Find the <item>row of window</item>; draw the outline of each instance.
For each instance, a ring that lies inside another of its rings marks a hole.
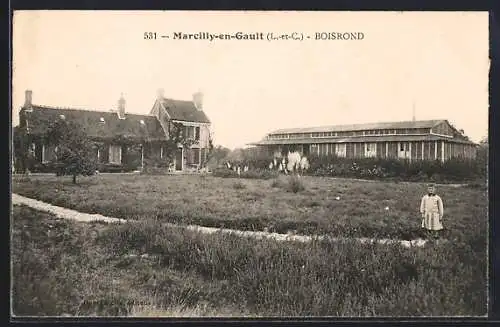
[[[112,164],[122,164],[122,147],[119,145],[109,145],[108,152],[108,162]],[[42,145],[42,162],[45,163],[52,161],[56,158],[57,147]],[[200,149],[192,149],[189,151],[185,151],[185,159],[187,164],[196,164],[200,163]],[[35,144],[32,144],[31,150],[33,155],[35,154]],[[160,158],[164,157],[163,156],[163,147],[160,148]],[[99,161],[100,152],[97,152],[97,158]]]
[[[335,153],[336,156],[341,157],[345,157],[347,148],[345,142],[340,144],[312,144],[310,149],[311,153],[315,153],[321,155],[326,155]],[[377,153],[377,143],[365,143],[360,145],[365,157],[376,157]],[[398,156],[404,158],[409,157],[410,153],[410,142],[398,142],[398,146],[399,150],[398,152]]]
[[[108,162],[114,164],[122,164],[122,147],[118,145],[110,145],[108,149]],[[44,145],[42,147],[42,163],[52,162],[56,157],[57,153],[57,147]],[[32,156],[35,156],[35,144],[33,143],[30,150]],[[100,152],[96,152],[99,159]]]
[[[294,133],[272,134],[268,136],[268,139],[288,139],[301,138],[334,137],[363,136],[378,135],[394,135],[417,134],[425,134],[430,132],[430,129],[384,129],[380,130],[373,130],[357,131],[335,132],[324,132],[302,133]]]

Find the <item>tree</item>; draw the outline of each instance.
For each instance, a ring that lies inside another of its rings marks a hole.
[[[476,163],[477,161],[479,172],[485,176],[487,175],[487,174],[489,155],[489,149],[488,136],[484,136],[479,143],[479,146],[477,150],[476,157]]]
[[[201,166],[206,168],[208,166],[209,160],[210,162],[215,154],[216,148],[214,147],[212,134],[209,135],[208,146],[208,151],[203,161]]]
[[[28,153],[26,145],[25,147],[26,141],[26,136],[24,130],[17,126],[13,128],[13,141],[12,139],[13,151],[14,163],[15,167],[11,167],[17,172],[25,172],[25,164],[27,160],[27,155]]]
[[[94,174],[96,170],[96,163],[94,159],[92,144],[83,130],[78,124],[61,119],[52,124],[49,128],[46,138],[47,144],[56,146],[56,164],[58,168],[58,175],[72,175],[74,184],[78,175],[90,176]]]
[[[215,147],[214,148],[212,144],[212,149],[209,153],[209,155],[207,159],[206,165],[210,167],[210,169],[214,169],[220,165],[223,164],[223,161],[226,160],[231,151],[230,149],[219,145]]]
[[[15,171],[18,173],[26,173],[31,170],[36,161],[34,152],[31,151],[29,146],[33,141],[31,136],[27,133],[25,129],[19,126],[15,126],[13,132],[13,152],[15,167]]]

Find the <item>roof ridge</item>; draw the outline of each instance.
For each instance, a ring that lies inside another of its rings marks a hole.
[[[186,102],[194,103],[195,102],[191,100],[175,99],[166,97],[162,97],[163,100],[175,101]]]
[[[345,124],[325,125],[319,125],[304,127],[295,127],[281,128],[270,132],[270,134],[278,132],[284,132],[288,130],[303,129],[307,129],[312,128],[310,129],[333,128],[338,127],[355,126],[359,126],[379,124],[392,124],[397,123],[401,124],[408,123],[434,122],[439,123],[437,122],[447,121],[447,119],[424,119],[420,120],[415,120],[392,121],[373,122],[359,123]]]
[[[86,108],[65,107],[53,106],[46,105],[32,104],[32,107],[36,107],[44,109],[61,110],[83,111],[87,112],[102,113],[115,113],[117,112],[113,109],[109,109],[107,110],[103,109],[93,110]],[[149,114],[151,113],[143,114],[131,112],[126,112],[126,115],[145,116],[155,117],[155,115]]]

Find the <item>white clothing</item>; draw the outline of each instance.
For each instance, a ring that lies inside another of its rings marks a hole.
[[[422,228],[425,228],[429,230],[442,230],[443,226],[441,220],[443,216],[443,203],[441,198],[437,195],[430,195],[426,194],[428,195],[423,196],[421,201],[420,212],[423,216],[422,224]]]

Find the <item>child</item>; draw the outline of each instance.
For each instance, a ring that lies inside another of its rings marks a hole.
[[[428,193],[422,197],[420,209],[420,212],[422,216],[422,228],[424,228],[432,233],[437,237],[437,233],[443,229],[442,221],[443,213],[443,203],[441,198],[436,193],[434,184],[430,184],[428,187]]]

